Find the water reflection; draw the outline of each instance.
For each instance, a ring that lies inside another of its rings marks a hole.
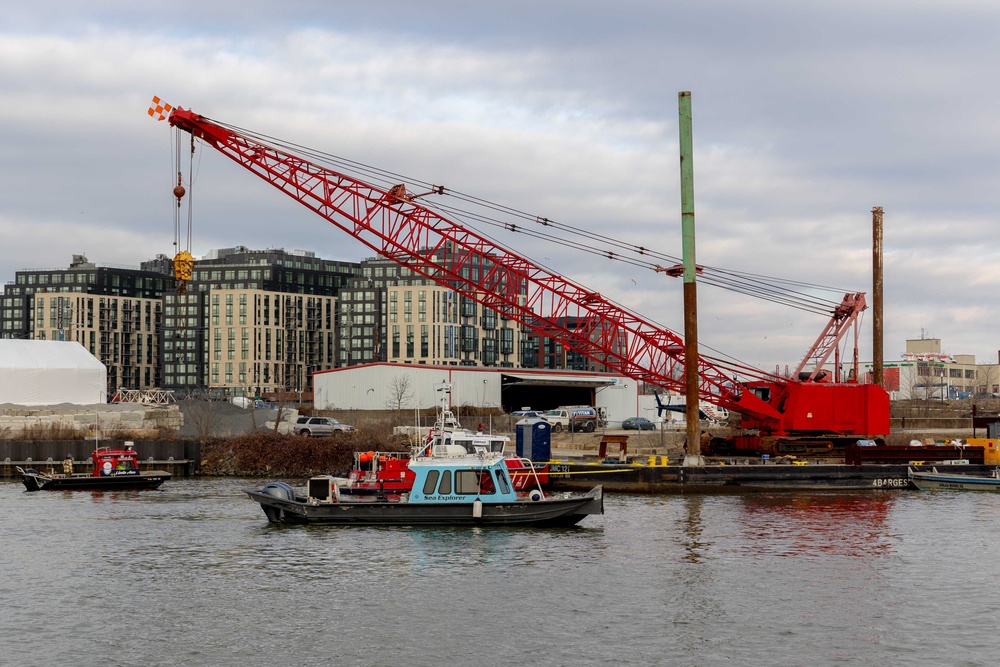
[[[817,557],[827,555],[858,557],[884,556],[892,552],[898,538],[889,528],[888,517],[899,492],[881,492],[870,491],[862,493],[765,494],[741,497],[741,551],[748,556],[774,556]]]
[[[703,497],[699,496],[688,497],[685,506],[686,511],[682,524],[683,528],[684,562],[695,564],[702,561],[706,547],[702,519]]]

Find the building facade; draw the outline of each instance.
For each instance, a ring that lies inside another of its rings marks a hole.
[[[958,354],[954,355],[942,353],[941,339],[922,338],[906,340],[906,351],[900,355],[900,359],[884,362],[883,373],[885,387],[893,400],[917,399],[924,400],[939,400],[981,397],[985,395],[1000,394],[1000,367],[996,364],[977,364],[975,355]],[[871,364],[864,364],[870,382]]]
[[[378,363],[518,369],[525,368],[605,372],[604,366],[563,345],[564,333],[586,330],[590,341],[607,338],[590,320],[562,318],[540,334],[465,295],[455,287],[467,280],[475,285],[491,268],[489,257],[462,263],[442,247],[431,265],[451,274],[455,280],[441,284],[387,258],[373,257],[357,263],[321,259],[308,251],[256,250],[240,246],[212,251],[196,261],[185,292],[175,290],[171,259],[164,254],[142,263],[141,269],[97,266],[79,254],[66,269],[19,270],[0,298],[0,337],[77,340],[108,366],[109,395],[119,389],[168,389],[180,394],[236,395],[311,391],[314,372],[341,367]],[[526,286],[514,292],[527,301]]]
[[[253,250],[239,246],[213,251],[195,262],[192,278],[184,293],[168,292],[164,297],[162,362],[164,387],[179,393],[241,395],[248,391],[259,393],[310,391],[312,372],[333,367],[336,359],[335,314],[336,294],[358,276],[359,264],[318,258],[311,251]]]
[[[155,299],[83,294],[74,292],[46,292],[36,294],[33,300],[34,340],[66,340],[79,342],[95,357],[103,363],[107,370],[107,388],[109,396],[119,389],[150,389],[159,387],[161,380],[158,353],[158,333],[162,304],[161,299]]]
[[[106,366],[109,396],[119,389],[150,389],[159,387],[162,379],[159,351],[159,334],[163,294],[174,285],[170,277],[154,271],[122,267],[98,266],[82,255],[74,255],[67,269],[32,269],[15,272],[15,281],[6,284],[0,302],[0,338],[7,338],[78,341]]]

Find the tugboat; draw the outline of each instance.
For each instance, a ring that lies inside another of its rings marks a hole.
[[[134,450],[134,442],[126,441],[123,449],[107,447],[99,447],[92,452],[93,472],[80,474],[74,473],[69,466],[63,474],[51,473],[47,474],[32,468],[24,469],[18,466],[17,470],[27,491],[50,490],[116,490],[120,489],[141,490],[156,489],[164,482],[171,478],[171,473],[164,471],[140,471],[137,454]]]
[[[597,485],[585,494],[560,493],[546,496],[540,489],[534,489],[526,496],[515,492],[503,454],[481,450],[471,453],[456,445],[440,445],[454,449],[434,452],[432,456],[412,457],[407,464],[414,476],[411,490],[392,499],[384,495],[348,501],[342,500],[337,480],[328,474],[309,478],[304,496],[284,482],[271,482],[258,489],[244,489],[250,499],[259,503],[270,523],[349,525],[466,525],[573,526],[590,514],[603,514],[603,488]]]
[[[434,387],[442,394],[435,424],[423,444],[410,453],[369,451],[355,453],[353,467],[346,479],[338,478],[341,493],[355,495],[396,494],[409,492],[413,486],[415,475],[408,465],[410,458],[432,457],[443,454],[451,455],[458,451],[471,454],[481,450],[491,453],[503,455],[510,442],[508,436],[482,433],[482,429],[474,431],[463,428],[450,408],[450,383],[440,383]],[[504,458],[515,491],[526,492],[534,488],[540,488],[548,483],[548,469],[546,465],[536,466],[531,460],[507,454]]]

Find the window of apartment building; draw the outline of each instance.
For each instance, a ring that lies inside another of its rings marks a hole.
[[[429,329],[427,325],[421,325],[420,344],[420,357],[428,357],[430,352],[429,349]]]
[[[482,341],[482,361],[484,365],[494,365],[497,361],[497,341],[492,338],[484,338]]]
[[[478,352],[478,339],[476,329],[476,327],[466,325],[461,327],[461,337],[462,335],[461,348],[462,352]]]
[[[504,355],[514,354],[514,330],[509,327],[500,328],[500,353]]]
[[[398,325],[394,325],[392,328],[392,356],[398,358],[400,355],[400,330]]]
[[[414,355],[414,333],[412,325],[407,325],[406,330],[406,357],[411,359]]]

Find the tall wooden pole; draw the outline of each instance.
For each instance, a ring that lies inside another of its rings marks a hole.
[[[873,311],[873,383],[884,388],[883,314],[883,207],[874,207],[872,211],[873,217]]]
[[[697,321],[696,264],[695,253],[695,232],[692,117],[690,92],[679,92],[679,137],[681,184],[682,228],[683,286],[684,326],[685,348],[684,352],[686,389],[685,396],[686,434],[684,466],[703,466],[704,462],[701,456],[699,418],[699,379]]]

